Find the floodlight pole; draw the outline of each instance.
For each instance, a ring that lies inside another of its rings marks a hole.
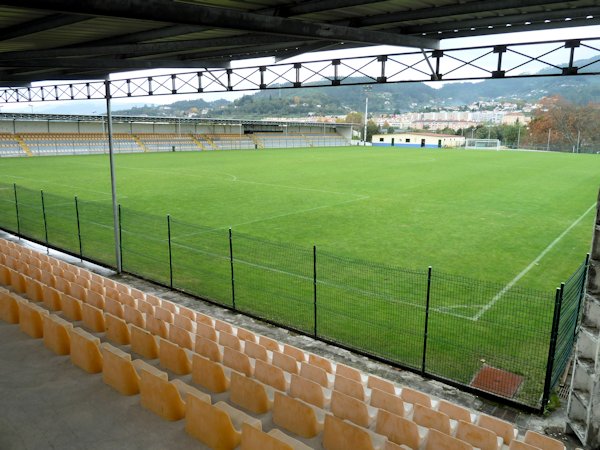
[[[365,95],[365,110],[364,127],[363,142],[363,146],[366,146],[367,135],[368,113],[368,99],[369,91],[373,88],[369,85],[368,85],[364,87]]]
[[[119,217],[116,184],[116,179],[114,163],[113,133],[112,128],[111,96],[110,83],[108,78],[105,81],[105,93],[107,112],[107,124],[108,142],[111,184],[112,203],[113,211],[114,235],[115,246],[116,264],[117,273],[122,273],[122,265],[120,248]]]

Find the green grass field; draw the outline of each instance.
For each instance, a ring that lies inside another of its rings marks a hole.
[[[272,240],[327,250],[337,254],[414,269],[425,269],[430,265],[439,270],[506,284],[524,269],[559,236],[583,215],[583,219],[556,243],[518,284],[533,288],[552,289],[574,270],[590,247],[593,213],[590,208],[595,201],[600,180],[600,158],[594,155],[583,155],[513,152],[495,152],[340,148],[332,149],[249,151],[130,155],[116,156],[118,193],[123,207],[159,215],[171,214],[172,218],[209,227],[226,228]],[[107,156],[2,159],[0,174],[2,181],[70,197],[78,195],[80,199],[105,200],[111,198]]]
[[[311,333],[313,325],[312,245],[317,245],[319,336],[419,368],[421,363],[427,266],[433,266],[427,366],[429,371],[467,384],[484,362],[526,376],[518,400],[536,405],[543,380],[555,288],[577,269],[590,247],[594,208],[600,177],[599,156],[550,153],[404,149],[342,148],[116,155],[116,173],[123,224],[124,269],[167,283],[169,278],[166,215],[171,214],[174,285],[227,304],[231,297],[228,228],[233,228],[236,278],[236,308]],[[22,192],[22,227],[40,237],[39,189],[45,190],[50,241],[75,250],[76,237],[71,200],[75,194],[82,202],[84,252],[111,261],[110,183],[107,156],[3,159],[0,165],[0,180],[35,190]],[[11,191],[4,188],[3,198],[10,198]],[[485,280],[492,283],[476,283],[469,279]],[[5,210],[0,219],[13,213]]]

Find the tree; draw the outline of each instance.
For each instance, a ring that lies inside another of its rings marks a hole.
[[[370,120],[367,123],[367,137],[366,141],[368,142],[372,142],[372,136],[381,132],[380,128],[374,121]]]
[[[364,118],[363,114],[359,112],[354,111],[347,114],[345,121],[347,123],[360,124],[364,124]]]
[[[534,115],[533,119],[529,126],[530,132],[530,143],[540,145],[546,145],[550,142],[551,147],[568,151],[578,150],[581,146],[599,143],[598,134],[600,126],[600,105],[590,103],[583,106],[576,105],[559,96],[543,98],[540,103],[540,107]]]

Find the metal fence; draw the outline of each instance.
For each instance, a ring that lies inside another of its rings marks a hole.
[[[456,276],[430,268],[411,270],[336,255],[325,251],[266,240],[224,229],[213,229],[119,207],[122,264],[124,271],[266,321],[422,374],[506,403],[543,411],[551,392],[567,368],[579,319],[588,259],[556,292],[543,292]],[[23,237],[109,267],[116,266],[111,204],[71,199],[12,185],[0,185],[0,228]]]

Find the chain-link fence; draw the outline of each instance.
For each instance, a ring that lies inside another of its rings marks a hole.
[[[226,307],[417,372],[511,403],[538,409],[547,405],[550,391],[560,380],[568,366],[581,309],[587,261],[554,293],[531,290],[452,275],[432,269],[409,270],[336,255],[325,251],[266,240],[224,229],[213,229],[119,207],[118,226],[123,270]],[[114,267],[116,258],[112,206],[108,203],[70,199],[12,185],[0,185],[0,228],[91,261]]]

